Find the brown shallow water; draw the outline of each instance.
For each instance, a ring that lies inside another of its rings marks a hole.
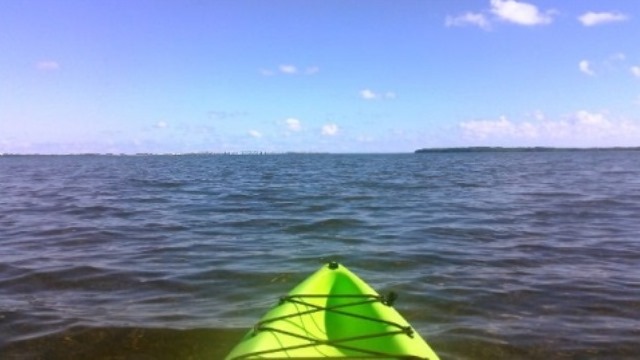
[[[77,328],[31,340],[16,342],[5,348],[2,355],[4,359],[137,359],[222,359],[243,335],[244,330],[226,330],[204,329],[180,330],[133,328],[92,329],[87,328]]]
[[[2,358],[7,360],[28,359],[95,359],[112,360],[183,359],[188,360],[223,359],[226,355],[245,333],[246,329],[199,329],[183,330],[128,328],[96,329],[84,328],[76,328],[67,331],[26,341],[15,342],[5,348],[2,353]],[[604,344],[587,348],[578,345],[573,349],[564,344],[553,344],[553,340],[544,347],[539,344],[528,347],[505,344],[489,344],[481,339],[470,339],[465,336],[463,341],[453,339],[432,341],[432,346],[438,350],[441,359],[565,359],[634,359],[638,353],[638,345],[636,341],[614,344]]]

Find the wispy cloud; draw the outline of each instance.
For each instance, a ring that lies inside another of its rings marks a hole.
[[[386,92],[380,92],[382,93],[375,92],[370,89],[364,89],[359,92],[360,98],[364,99],[365,100],[371,100],[390,99],[394,99],[397,97],[396,96],[395,92],[388,91]]]
[[[338,134],[339,130],[339,129],[338,125],[334,123],[329,123],[331,124],[327,124],[323,125],[321,132],[323,136],[334,136]]]
[[[248,113],[243,111],[226,111],[216,110],[212,110],[207,113],[207,116],[212,120],[227,120],[231,119],[238,118],[248,115]]]
[[[274,68],[263,68],[258,71],[264,76],[287,75],[314,75],[320,72],[320,67],[313,65],[315,66],[300,67],[296,65],[290,64],[281,64]]]
[[[168,127],[168,123],[164,121],[159,121],[155,124],[155,128],[159,129],[163,129]]]
[[[598,75],[603,76],[609,73],[623,71],[629,71],[634,76],[640,78],[640,66],[631,64],[627,59],[627,55],[620,52],[612,54],[605,58],[594,62],[586,59],[582,60],[578,63],[578,67],[581,72],[587,75],[592,76]]]
[[[263,137],[263,134],[260,132],[256,130],[249,130],[248,134],[252,137],[258,139]]]
[[[592,68],[590,62],[587,60],[583,60],[579,62],[578,67],[581,72],[585,74],[590,76],[594,76],[596,74],[595,73]]]
[[[60,64],[56,61],[50,60],[40,60],[42,61],[38,61],[35,65],[36,69],[37,69],[41,71],[56,71],[60,69],[61,68]]]
[[[489,30],[491,27],[490,22],[484,14],[480,13],[467,12],[467,13],[457,16],[447,16],[445,20],[445,26],[450,27],[476,26],[485,30]]]
[[[627,57],[626,56],[624,53],[619,52],[613,54],[608,57],[607,61],[610,63],[614,62],[625,61]]]
[[[507,119],[507,118],[503,116],[496,120],[473,120],[460,123],[460,127],[463,131],[465,136],[476,139],[482,140],[493,137],[503,138],[504,137],[534,137],[537,135],[536,130],[531,124],[526,122],[522,124],[515,124]]]
[[[523,2],[512,0],[491,0],[491,12],[502,20],[521,25],[529,26],[549,24],[553,21],[552,17],[553,11],[541,12],[535,5]]]
[[[578,17],[578,20],[585,26],[594,26],[608,23],[626,21],[629,17],[625,14],[617,12],[588,12]]]

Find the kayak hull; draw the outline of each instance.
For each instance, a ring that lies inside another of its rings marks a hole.
[[[394,296],[382,297],[367,284],[345,267],[336,263],[331,263],[321,268],[289,292],[287,296],[283,297],[278,305],[268,311],[227,356],[224,360],[259,359],[324,359],[331,358],[354,359],[423,359],[438,360],[438,356],[424,340],[392,306]]]

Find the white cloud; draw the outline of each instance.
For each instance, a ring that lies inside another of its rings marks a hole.
[[[593,26],[607,23],[624,21],[628,19],[627,15],[617,12],[588,12],[578,17],[578,20],[585,26]]]
[[[518,125],[510,121],[506,117],[502,116],[497,120],[474,120],[461,123],[460,126],[465,134],[470,137],[481,139],[485,139],[491,137],[520,137],[535,136],[531,131],[531,127],[529,123],[525,123],[524,128],[521,129]]]
[[[297,67],[293,65],[286,64],[284,65],[280,65],[279,67],[279,71],[284,74],[296,74],[298,73],[298,69]]]
[[[547,11],[546,13],[541,13],[536,6],[528,3],[515,1],[516,0],[491,0],[491,12],[503,20],[521,25],[530,26],[548,24],[552,22],[551,11]]]
[[[553,21],[554,10],[548,10],[542,13],[535,5],[528,3],[515,0],[490,0],[490,9],[479,12],[467,12],[461,15],[455,16],[447,16],[445,19],[445,26],[449,27],[472,26],[476,26],[485,30],[490,30],[492,26],[492,22],[498,20],[504,21],[520,25],[531,26],[548,24]],[[492,18],[490,14],[494,14]]]
[[[263,136],[264,135],[260,132],[256,130],[250,130],[249,133],[250,136],[254,138],[262,138]]]
[[[317,74],[321,69],[317,66],[309,66],[305,68],[302,68],[292,64],[281,64],[274,69],[272,68],[262,68],[259,70],[260,74],[267,77],[274,76],[279,74],[290,75],[297,75],[301,74],[308,75],[313,75]]]
[[[610,122],[605,118],[604,114],[600,113],[591,113],[584,110],[580,110],[575,114],[576,120],[577,118],[578,123],[588,125],[596,125],[600,126],[603,125],[609,126]]]
[[[594,76],[595,74],[596,73],[592,70],[590,62],[587,60],[583,60],[579,62],[578,66],[580,71],[590,76]]]
[[[167,128],[168,126],[167,122],[163,121],[158,121],[155,126],[156,128],[161,129]]]
[[[291,131],[297,132],[301,130],[302,128],[300,120],[299,120],[295,118],[289,118],[285,120],[285,124],[286,123],[288,129]]]
[[[365,89],[360,91],[360,97],[365,100],[370,100],[391,99],[395,99],[396,97],[396,93],[394,92],[388,91],[384,93],[378,93],[373,91],[369,89]]]
[[[498,145],[506,145],[515,146],[524,144],[530,146],[636,146],[640,141],[640,122],[623,119],[611,119],[606,113],[581,110],[565,119],[555,120],[540,118],[533,121],[524,121],[518,122],[512,121],[503,116],[496,120],[473,120],[460,123],[459,126],[464,136],[468,139]]]
[[[457,16],[447,16],[445,20],[445,26],[449,27],[472,26],[476,26],[481,28],[485,30],[489,30],[491,26],[489,21],[484,14],[480,13],[467,12],[465,14]]]
[[[640,78],[640,66],[632,66],[630,69],[631,73],[636,77]]]
[[[377,94],[376,94],[372,91],[368,89],[363,89],[365,90],[360,91],[360,95],[362,99],[368,100],[372,100],[377,98]]]
[[[60,65],[58,62],[51,60],[44,60],[37,62],[35,65],[36,69],[37,69],[41,71],[55,71],[60,69]]]
[[[336,124],[332,123],[330,124],[325,124],[322,128],[322,135],[329,136],[335,136],[339,132],[339,128]]]

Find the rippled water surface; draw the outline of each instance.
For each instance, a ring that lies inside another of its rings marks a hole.
[[[560,152],[472,153],[380,155],[162,156],[0,156],[0,359],[221,359],[243,332],[283,294],[329,259],[342,262],[381,292],[394,291],[401,295],[395,305],[444,359],[535,359],[640,358],[640,151],[564,151]]]

